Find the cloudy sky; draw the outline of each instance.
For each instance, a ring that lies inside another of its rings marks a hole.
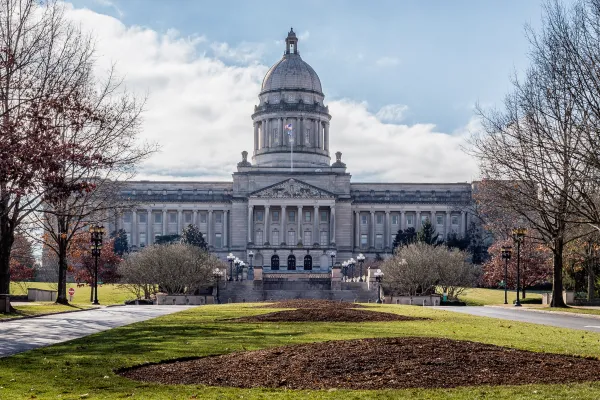
[[[149,97],[144,116],[143,138],[160,143],[161,150],[140,168],[139,179],[229,180],[242,150],[252,150],[252,122],[250,118],[262,80],[269,67],[280,59],[284,48],[283,41],[291,25],[300,36],[299,49],[302,56],[319,74],[333,118],[331,124],[331,152],[341,151],[354,181],[431,182],[469,181],[477,178],[477,166],[462,150],[466,138],[479,127],[472,109],[477,102],[486,106],[500,104],[507,90],[511,73],[526,68],[528,47],[524,32],[525,23],[538,26],[542,10],[540,1],[507,0],[500,2],[474,0],[380,1],[305,0],[301,2],[228,0],[74,0],[68,3],[69,17],[96,35],[99,72],[114,64],[130,90]]]

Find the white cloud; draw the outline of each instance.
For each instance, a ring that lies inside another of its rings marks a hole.
[[[113,1],[107,0],[94,0],[94,2],[102,6],[114,9],[117,14],[119,18],[123,18],[125,14],[124,13]]]
[[[405,114],[408,109],[408,105],[394,104],[384,105],[377,113],[376,116],[381,122],[388,123],[397,123],[401,122],[404,118]]]
[[[376,65],[380,67],[392,67],[400,65],[400,61],[397,57],[393,57],[385,56],[376,60]]]
[[[68,14],[97,35],[99,70],[107,70],[114,61],[128,88],[141,94],[150,93],[144,116],[142,138],[160,143],[163,149],[140,167],[139,179],[230,180],[243,150],[253,151],[253,130],[250,116],[256,103],[261,81],[269,67],[255,63],[251,56],[254,52],[223,44],[218,45],[214,55],[198,51],[199,44],[207,41],[204,36],[184,37],[172,30],[164,34],[137,26],[127,27],[115,18],[76,8]],[[348,100],[330,101],[330,111],[333,117],[331,127],[331,156],[335,160],[335,151],[340,150],[354,180],[431,182],[464,181],[471,179],[476,171],[474,163],[459,149],[465,135],[456,131],[452,135],[436,132],[434,125],[422,124],[409,126],[382,123],[382,112],[387,113],[398,122],[405,110],[402,105],[387,105],[376,115],[368,111],[366,104]],[[223,63],[233,59],[246,63],[234,66]],[[256,46],[248,44],[246,48],[258,51]]]
[[[213,51],[214,55],[217,59],[244,64],[255,63],[259,61],[264,52],[264,46],[260,44],[254,43],[243,42],[236,46],[232,47],[227,43],[223,42],[215,42],[210,46]]]

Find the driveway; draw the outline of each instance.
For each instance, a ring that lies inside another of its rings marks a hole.
[[[600,333],[600,318],[592,316],[586,316],[583,314],[572,314],[548,312],[530,311],[523,308],[488,307],[484,306],[480,307],[466,306],[468,307],[436,307],[434,308],[450,311],[480,316],[531,323],[582,330]]]
[[[148,305],[144,306],[127,306],[107,307],[98,309],[13,320],[0,323],[0,358],[40,347],[47,346],[79,338],[99,332],[126,325],[193,308],[193,306],[169,306]]]

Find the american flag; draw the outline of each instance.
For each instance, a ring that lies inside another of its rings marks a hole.
[[[284,129],[287,130],[288,135],[290,135],[291,137],[292,131],[292,125],[291,123],[286,125],[285,124]]]

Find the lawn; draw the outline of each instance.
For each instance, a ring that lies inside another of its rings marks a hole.
[[[124,301],[135,297],[129,292],[115,284],[106,284],[99,286],[98,295],[100,304],[104,305],[123,304]],[[75,290],[75,294],[71,303],[75,305],[87,305],[91,304],[90,297],[90,286],[78,287],[73,283],[67,284],[67,289],[73,287]],[[29,283],[29,287],[50,290],[56,290],[56,283],[36,282]],[[11,293],[15,295],[26,294],[19,285],[11,282]]]
[[[579,384],[478,387],[432,390],[416,390],[351,391],[343,390],[304,391],[207,387],[199,385],[163,385],[140,383],[123,378],[113,373],[115,369],[151,362],[184,357],[212,355],[277,346],[318,341],[350,339],[370,337],[427,336],[469,340],[535,351],[594,357],[600,357],[600,334],[472,316],[416,306],[370,305],[384,311],[430,318],[424,321],[361,323],[233,323],[222,320],[226,318],[269,312],[274,310],[254,309],[247,305],[218,305],[204,306],[168,316],[111,330],[73,341],[24,353],[0,360],[0,399],[50,398],[73,399],[84,398],[105,399],[122,398],[145,399],[365,399],[429,399],[433,398],[456,399],[496,398],[533,399],[567,398],[580,399],[597,399],[600,388],[600,382]]]
[[[13,307],[17,310],[15,313],[5,314],[0,313],[0,320],[13,319],[18,318],[35,316],[67,312],[78,311],[93,308],[91,305],[67,305],[57,304],[53,302],[38,302],[26,305],[20,305]]]
[[[500,304],[504,304],[504,289],[495,289],[473,288],[464,291],[459,297],[460,300],[465,302],[470,306],[496,305]],[[541,294],[533,292],[526,292],[526,301],[532,299],[541,299]],[[508,303],[511,304],[516,300],[516,291],[508,291]]]

